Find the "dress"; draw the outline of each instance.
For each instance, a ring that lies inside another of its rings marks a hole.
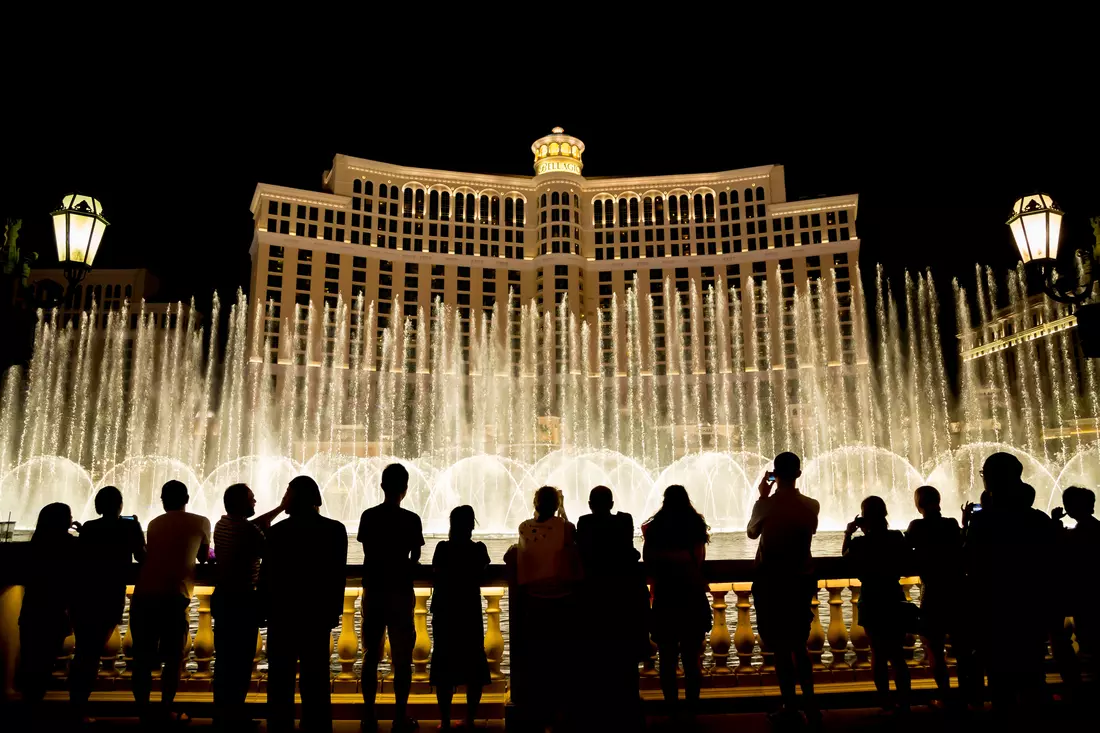
[[[485,653],[480,585],[484,570],[490,561],[485,543],[466,541],[441,541],[436,547],[432,563],[435,580],[435,588],[431,601],[434,644],[430,672],[430,681],[433,686],[488,685],[491,681],[489,667]]]

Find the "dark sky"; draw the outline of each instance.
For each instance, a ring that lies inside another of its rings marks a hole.
[[[338,152],[399,164],[465,171],[530,175],[529,143],[557,124],[586,141],[585,173],[594,176],[704,172],[775,163],[785,165],[788,199],[858,192],[863,274],[880,262],[896,274],[904,268],[931,267],[944,288],[956,274],[970,282],[975,262],[1004,268],[1017,260],[1005,221],[1014,198],[1037,188],[1051,193],[1068,213],[1064,245],[1092,241],[1087,217],[1100,215],[1100,146],[1097,141],[1095,65],[1052,85],[1049,68],[1021,71],[1017,64],[981,59],[970,68],[949,57],[938,61],[865,57],[831,69],[807,61],[756,83],[740,74],[652,74],[646,85],[577,84],[536,96],[531,77],[492,77],[508,104],[466,82],[455,88],[442,77],[412,73],[415,84],[397,84],[364,68],[343,73],[315,65],[302,72],[266,76],[261,63],[240,72],[178,63],[149,82],[138,62],[105,70],[94,115],[68,115],[47,87],[9,97],[7,122],[15,122],[1,171],[0,214],[25,219],[23,243],[38,247],[47,266],[55,262],[47,215],[70,188],[99,197],[111,222],[96,264],[103,267],[150,267],[164,283],[159,299],[195,296],[204,310],[214,288],[225,298],[248,280],[251,221],[248,205],[257,181],[319,190],[322,173]]]

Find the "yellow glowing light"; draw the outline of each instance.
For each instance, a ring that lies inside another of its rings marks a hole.
[[[108,222],[102,215],[102,204],[92,197],[76,194],[69,194],[63,198],[62,207],[52,214],[55,238],[59,262],[63,264],[74,264],[88,267],[92,266]]]
[[[1061,221],[1063,213],[1048,194],[1039,193],[1018,199],[1013,206],[1013,212],[1008,222],[1021,257],[1024,263],[1037,259],[1056,258],[1059,244]]]
[[[558,143],[550,143],[549,150],[551,155],[558,155],[560,151],[560,147]]]
[[[548,153],[548,147],[545,143],[540,148],[539,152],[541,157],[545,157]]]

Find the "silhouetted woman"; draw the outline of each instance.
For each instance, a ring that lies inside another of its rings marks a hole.
[[[73,522],[70,507],[62,503],[53,503],[41,508],[30,544],[30,555],[25,577],[24,596],[19,618],[21,651],[20,656],[19,684],[28,717],[32,715],[36,706],[44,697],[54,665],[71,630],[69,607],[72,590],[72,576],[76,538],[68,534]]]
[[[484,648],[484,634],[480,588],[485,569],[490,561],[485,544],[471,540],[476,518],[472,506],[463,505],[451,510],[449,538],[436,546],[433,558],[434,591],[431,601],[434,643],[430,676],[431,683],[435,688],[443,729],[450,729],[452,701],[456,685],[465,684],[467,697],[466,723],[468,728],[473,729],[483,687],[491,682],[489,668]]]
[[[849,558],[862,586],[859,604],[859,619],[870,637],[874,682],[883,702],[883,708],[906,712],[909,708],[910,675],[903,652],[905,633],[915,631],[916,609],[906,598],[899,581],[909,562],[909,546],[902,532],[889,529],[885,502],[879,496],[869,496],[861,503],[861,515],[847,525],[842,548],[844,556]],[[896,705],[889,704],[889,664],[893,669],[898,697]],[[852,538],[856,530],[862,530],[863,536]]]
[[[689,715],[694,715],[699,697],[701,682],[700,657],[706,632],[710,629],[712,621],[703,572],[706,546],[709,541],[709,529],[702,515],[695,510],[684,487],[674,484],[665,490],[662,508],[643,527],[644,542],[643,555],[647,573],[652,582],[653,603],[652,612],[652,636],[659,649],[661,688],[671,716],[676,713],[678,700],[677,683],[677,657],[682,659],[685,683],[685,699]]]

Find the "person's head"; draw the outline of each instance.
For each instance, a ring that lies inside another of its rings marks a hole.
[[[399,463],[391,463],[384,468],[381,477],[381,487],[387,503],[400,503],[404,498],[407,492],[409,476],[407,469]]]
[[[887,516],[888,514],[886,505],[883,499],[877,496],[870,496],[861,501],[861,518],[860,527],[866,532],[869,530],[884,529],[888,527]]]
[[[224,507],[227,515],[237,518],[249,518],[255,514],[256,500],[253,492],[245,483],[238,483],[230,486],[225,490],[223,497]]]
[[[1018,492],[1019,506],[1029,508],[1033,507],[1036,499],[1036,491],[1034,487],[1026,483],[1021,483],[1018,487]]]
[[[473,507],[469,505],[461,505],[456,507],[451,511],[450,516],[449,538],[451,541],[462,540],[470,540],[476,523],[475,513]]]
[[[1094,514],[1095,506],[1095,495],[1093,491],[1082,487],[1072,486],[1063,491],[1062,498],[1063,507],[1068,515],[1075,520],[1079,521]]]
[[[801,475],[801,470],[800,459],[798,455],[792,452],[784,452],[777,455],[773,461],[773,472],[776,478],[777,489],[793,488],[797,480]]]
[[[116,518],[120,516],[123,504],[123,498],[119,489],[113,486],[107,486],[100,489],[96,494],[94,500],[94,507],[97,514],[105,518]]]
[[[170,480],[163,485],[161,491],[161,499],[163,507],[166,511],[179,511],[185,508],[189,500],[188,491],[186,485],[177,480]]]
[[[709,529],[704,518],[694,507],[684,485],[669,485],[664,492],[662,506],[648,522],[657,525],[662,533],[666,533],[672,537],[674,542],[681,545],[693,545],[699,542],[709,542]]]
[[[67,533],[73,521],[70,507],[63,503],[57,502],[46,505],[40,510],[31,542],[40,542],[49,541]]]
[[[539,519],[544,520],[549,518],[555,515],[560,505],[560,496],[558,490],[552,486],[542,486],[536,492],[534,498],[534,508]]]
[[[287,490],[287,514],[293,516],[318,511],[322,504],[321,495],[316,481],[309,476],[301,475],[294,478],[289,482]]]
[[[939,515],[941,511],[941,495],[935,487],[925,485],[917,488],[914,493],[914,499],[915,505],[919,512],[922,516],[933,515]]]
[[[590,492],[588,504],[593,514],[605,515],[610,513],[614,504],[613,495],[610,488],[601,485],[593,488]]]
[[[981,475],[985,487],[995,495],[1000,493],[1009,494],[1016,490],[1022,479],[1023,465],[1016,457],[1011,454],[1003,452],[997,452],[988,457],[983,464]]]

